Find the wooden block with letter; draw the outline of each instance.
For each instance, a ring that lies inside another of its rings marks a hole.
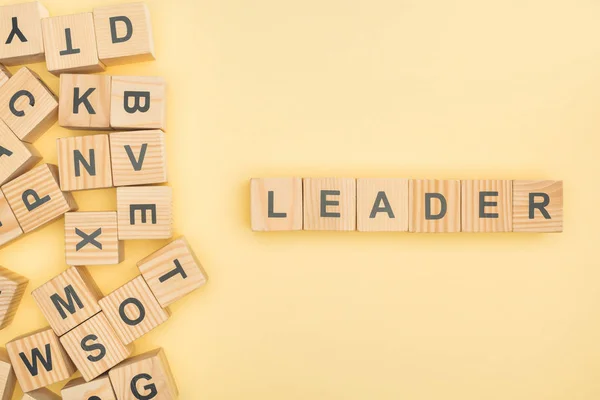
[[[432,233],[461,232],[461,185],[459,180],[410,180],[409,185],[409,232]]]
[[[31,232],[35,229],[55,220],[67,212],[76,210],[77,206],[71,194],[62,192],[58,183],[58,171],[56,165],[43,164],[2,186],[2,190],[20,225],[25,233]]]
[[[515,180],[513,183],[513,232],[563,232],[563,181],[543,180]]]
[[[114,393],[108,374],[105,374],[91,381],[87,382],[81,377],[73,379],[66,384],[61,391],[61,393],[63,400],[117,400]]]
[[[92,13],[84,13],[46,18],[42,20],[42,27],[47,68],[52,73],[57,75],[66,72],[100,72],[104,70],[104,66],[99,59],[97,49],[93,17]]]
[[[353,178],[304,178],[303,182],[304,222],[304,230],[352,231],[356,229],[356,180]]]
[[[100,312],[99,299],[103,296],[85,267],[70,267],[65,271],[34,290],[32,295],[36,303],[57,335],[61,336],[78,325]]]
[[[9,358],[8,353],[5,348],[0,348],[0,400],[11,400],[13,395],[16,384],[16,377]]]
[[[14,214],[7,201],[5,196],[0,192],[0,247],[12,241],[21,236],[23,232]]]
[[[135,239],[167,239],[172,237],[172,191],[170,187],[164,186],[144,186],[142,187],[121,187],[117,188],[118,233],[120,240]]]
[[[110,144],[113,178],[113,185],[118,186],[143,185],[161,183],[167,182],[166,141],[164,132],[160,130],[150,130],[146,131],[124,132],[110,133]]]
[[[20,140],[31,143],[38,139],[49,128],[56,122],[58,114],[58,102],[56,97],[34,72],[24,66],[4,84],[0,88],[0,117]]]
[[[110,129],[110,102],[111,76],[107,75],[75,74],[60,74],[60,81],[59,112],[59,125],[67,128],[76,129],[90,129],[101,130]]]
[[[68,379],[76,370],[72,362],[63,347],[60,343],[58,338],[51,328],[45,328],[26,335],[18,337],[7,343],[6,348],[10,358],[15,374],[23,392],[28,392]]]
[[[6,83],[8,82],[8,81],[12,76],[12,74],[4,65],[0,64],[0,87]]]
[[[28,284],[28,279],[15,272],[0,266],[0,329],[2,329],[9,325],[13,320],[26,288]]]
[[[41,388],[24,394],[21,400],[59,400],[62,398],[53,392],[46,388]],[[85,399],[88,400],[90,399]]]
[[[100,306],[122,342],[128,344],[139,338],[166,321],[169,317],[169,311],[160,306],[149,287],[141,275],[137,277],[103,298],[99,302]]]
[[[57,139],[57,148],[59,167],[59,173],[61,190],[66,191],[70,191],[103,188],[112,187],[112,178],[111,161],[109,139],[107,134],[98,134],[94,135],[61,138]]]
[[[357,180],[357,229],[364,232],[375,231],[391,231],[408,232],[408,191],[409,183],[408,179],[392,179],[366,178]]]
[[[22,174],[30,169],[42,159],[41,155],[33,146],[18,139],[12,132],[5,123],[0,120],[0,185]]]
[[[109,375],[118,399],[121,400],[134,400],[143,398],[147,399],[164,400],[174,400],[178,398],[178,389],[167,359],[163,349],[158,349],[154,350],[129,359],[109,371]]]
[[[302,182],[302,178],[255,178],[250,181],[251,193],[251,215],[252,229],[255,231],[283,231],[302,230],[303,224],[303,213]]]
[[[76,327],[61,337],[60,341],[73,362],[86,381],[90,381],[108,370],[127,358],[131,353],[133,349],[133,345],[124,345],[120,340],[104,314],[101,312]]]
[[[39,62],[44,60],[44,45],[41,24],[41,19],[49,16],[48,10],[38,1],[2,6],[0,9],[0,62],[9,65],[32,63]]]
[[[463,180],[461,183],[461,220],[462,232],[512,232],[512,180]]]
[[[95,8],[93,12],[95,25],[99,58],[106,65],[114,65],[155,60],[154,45],[150,15],[148,8],[144,2],[132,3]]]
[[[119,264],[123,260],[124,254],[122,242],[118,238],[117,213],[113,211],[105,212],[71,212],[65,214],[65,233],[66,263],[69,265],[79,266]]]
[[[137,265],[143,277],[161,306],[166,307],[198,288],[205,284],[207,280],[207,276],[188,244],[186,240],[182,237],[172,242],[138,262]]]
[[[110,119],[112,128],[119,129],[160,129],[165,130],[166,124],[166,83],[164,79],[160,77],[144,76],[112,76]]]

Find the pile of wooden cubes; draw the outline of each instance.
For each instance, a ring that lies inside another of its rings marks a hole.
[[[154,50],[150,17],[146,4],[136,3],[98,8],[89,13],[52,17],[40,2],[0,7],[0,62],[10,65],[45,60],[49,71],[60,76],[60,95],[58,99],[35,73],[24,66],[12,76],[3,66],[0,71],[0,245],[4,245],[65,215],[65,242],[67,270],[33,291],[32,295],[49,323],[50,327],[13,339],[0,352],[0,399],[11,399],[17,379],[27,399],[55,399],[61,398],[44,387],[68,379],[79,369],[81,377],[68,383],[62,391],[62,398],[74,400],[176,399],[178,392],[164,352],[160,349],[131,358],[133,342],[167,320],[169,316],[169,305],[203,285],[208,278],[184,238],[177,239],[138,262],[139,276],[106,296],[101,293],[85,266],[117,264],[123,260],[123,239],[168,239],[172,237],[172,193],[170,187],[158,185],[167,182],[165,130],[166,110],[166,83],[158,77],[93,75],[87,73],[103,71],[107,65],[154,60]],[[61,138],[57,140],[58,165],[44,164],[34,167],[42,158],[32,145],[58,118],[60,126],[75,129],[108,130],[110,133]],[[28,283],[28,279],[0,266],[0,329],[10,324]],[[109,212],[78,212],[71,191],[117,187],[117,210]]]

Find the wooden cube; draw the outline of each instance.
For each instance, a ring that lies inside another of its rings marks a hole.
[[[8,82],[8,81],[12,76],[12,74],[4,65],[0,64],[0,86],[1,86]]]
[[[5,196],[0,192],[0,247],[12,241],[21,236],[23,232],[14,214],[7,201]]]
[[[62,192],[58,183],[58,170],[56,166],[51,164],[42,164],[1,187],[22,229],[26,234],[31,231],[55,220],[67,212],[76,210],[77,206],[71,194]]]
[[[56,75],[66,72],[100,72],[104,70],[104,66],[100,61],[98,57],[93,17],[92,12],[78,14],[57,16],[43,19],[42,24],[46,62],[48,71]]]
[[[110,129],[110,102],[111,76],[105,75],[75,74],[60,74],[60,81],[59,112],[59,125],[71,129],[88,129],[101,130]]]
[[[93,135],[61,138],[57,139],[57,148],[59,167],[59,173],[61,190],[66,191],[70,191],[103,188],[112,187],[112,176],[111,161],[109,139],[107,134]]]
[[[70,267],[65,271],[34,290],[32,295],[36,303],[57,335],[61,336],[72,329],[100,312],[99,299],[103,296],[85,267]]]
[[[110,133],[110,142],[113,178],[113,185],[118,186],[143,185],[167,182],[167,158],[165,133],[160,130],[150,130],[146,131],[124,132]]]
[[[124,254],[122,242],[118,240],[117,213],[113,211],[106,212],[71,212],[65,214],[65,231],[66,263],[69,265],[81,266],[118,264],[123,261]]]
[[[61,337],[60,341],[84,379],[89,382],[127,358],[131,353],[133,349],[133,344],[125,346],[120,340],[104,314],[100,312]]]
[[[17,338],[16,338],[6,344],[6,348],[8,352],[15,374],[23,392],[29,392],[61,381],[69,378],[76,370],[72,362],[63,347],[60,343],[58,338],[51,328],[45,328]]]
[[[456,180],[411,180],[409,183],[409,232],[415,232],[438,233],[447,232],[461,232],[461,188],[460,181]]]
[[[462,232],[512,232],[512,227],[513,208],[512,205],[512,180],[463,180],[461,183],[461,220]]]
[[[356,229],[356,180],[352,178],[304,178],[303,183],[304,225],[304,230],[352,231]]]
[[[9,358],[8,353],[5,348],[0,348],[0,400],[11,400],[13,395],[16,384],[16,377]]]
[[[18,139],[12,132],[5,123],[0,120],[0,185],[22,174],[30,169],[42,159],[41,155],[33,146]]]
[[[11,324],[13,320],[26,288],[28,284],[28,279],[15,272],[0,266],[0,330]]]
[[[160,129],[165,130],[166,126],[166,83],[164,79],[160,77],[142,76],[113,76],[112,79],[110,118],[112,128],[121,129]]]
[[[181,237],[136,263],[143,277],[161,306],[166,307],[198,288],[204,285],[207,280],[207,276],[184,237]]]
[[[13,65],[40,62],[44,60],[44,47],[41,24],[41,19],[49,16],[49,12],[41,3],[36,1],[10,5],[0,7],[0,62],[9,65]]]
[[[62,398],[53,392],[46,388],[42,388],[23,394],[22,400],[59,400]],[[88,400],[90,399],[85,399]]]
[[[251,195],[251,218],[252,230],[257,231],[283,231],[302,230],[303,226],[303,215],[302,182],[302,178],[255,178],[250,181]]]
[[[162,308],[152,293],[152,292],[141,275],[122,286],[99,301],[100,306],[122,342],[125,344],[129,344],[166,321],[169,317],[169,311]]]
[[[174,400],[178,398],[178,390],[167,359],[163,349],[157,349],[129,359],[108,372],[118,400],[124,400],[151,399],[158,400]]]
[[[541,180],[515,180],[513,183],[513,232],[563,232],[563,181]]]
[[[35,141],[57,121],[58,111],[58,102],[56,97],[34,72],[23,66],[7,83],[0,87],[0,117],[20,140],[31,143]]]
[[[172,191],[170,187],[164,186],[144,186],[142,187],[121,187],[117,188],[118,233],[120,240],[137,239],[167,239],[172,237]]]
[[[409,186],[408,179],[389,179],[367,178],[357,180],[357,227],[359,231],[367,232],[382,231],[408,232],[408,188]]]
[[[150,15],[148,8],[145,3],[138,2],[97,8],[93,10],[99,56],[101,61],[106,65],[114,65],[155,60],[154,45]]]
[[[87,383],[82,377],[71,380],[67,383],[61,391],[61,393],[63,400],[117,400],[114,393],[108,374],[105,374]]]

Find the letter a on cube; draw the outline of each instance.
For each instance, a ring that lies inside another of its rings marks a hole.
[[[172,188],[165,186],[145,186],[141,187],[121,187],[117,188],[118,233],[120,240],[137,239],[167,239],[172,237]]]
[[[100,134],[94,135],[61,138],[57,139],[57,149],[59,165],[59,174],[61,190],[66,191],[70,191],[112,187],[112,177],[109,138],[107,134]]]
[[[164,79],[160,77],[142,76],[112,76],[111,103],[111,127],[117,129],[160,129],[165,130],[166,126],[166,83]]]
[[[33,146],[18,139],[6,124],[0,120],[0,185],[22,174],[30,169],[42,159],[41,155]]]
[[[76,129],[90,129],[105,130],[110,129],[110,101],[111,77],[107,75],[75,74],[60,74],[60,81],[59,112],[59,125],[67,128]]]
[[[0,7],[0,61],[6,65],[13,65],[40,62],[44,60],[44,47],[41,24],[42,18],[47,18],[49,14],[48,10],[39,2],[28,2]]]

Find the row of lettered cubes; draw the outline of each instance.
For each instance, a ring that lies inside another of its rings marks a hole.
[[[178,394],[163,352],[152,352],[127,360],[132,353],[134,341],[168,320],[170,315],[169,306],[205,284],[208,277],[185,239],[180,237],[137,263],[141,274],[104,298],[85,267],[72,267],[33,291],[32,296],[51,327],[16,338],[8,343],[6,348],[14,373],[24,392],[30,392],[69,378],[78,369],[84,379],[66,386],[73,396],[63,398],[82,399],[82,391],[108,385],[105,378],[95,379],[108,371],[117,400],[140,398],[135,395],[148,396],[149,387],[156,383],[155,390],[165,391],[157,398],[174,399]],[[26,278],[1,267],[0,273],[3,304],[9,305],[0,315],[2,328],[11,322],[28,282]],[[0,399],[15,388],[10,368],[4,368],[0,361]],[[108,395],[103,400],[115,399]],[[165,385],[158,382],[170,382]]]
[[[390,178],[256,178],[251,180],[251,224],[254,231],[328,230],[341,231],[458,232],[563,232],[563,182],[552,180],[433,180]]]

